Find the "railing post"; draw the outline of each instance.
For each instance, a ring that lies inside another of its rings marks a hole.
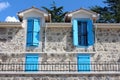
[[[70,60],[69,62],[69,73],[70,71]]]

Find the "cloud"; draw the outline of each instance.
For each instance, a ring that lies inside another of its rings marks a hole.
[[[11,5],[7,2],[0,2],[0,11],[1,11],[5,9]]]
[[[5,20],[7,22],[18,22],[20,21],[13,16],[7,16]]]

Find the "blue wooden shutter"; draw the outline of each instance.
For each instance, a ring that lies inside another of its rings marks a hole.
[[[33,45],[35,46],[39,46],[40,34],[39,36],[40,30],[40,20],[38,19],[34,19],[34,23],[33,36]]]
[[[90,55],[88,54],[79,54],[77,58],[78,67],[78,71],[81,72],[82,70],[82,72],[86,71],[90,71]]]
[[[38,71],[39,68],[38,61],[39,56],[36,54],[30,54],[26,55],[26,60],[25,67],[25,71]]]
[[[31,46],[33,42],[33,33],[34,21],[33,19],[28,19],[27,22],[27,46]]]
[[[93,45],[94,43],[94,38],[93,25],[92,20],[88,20],[87,28],[88,34],[88,45]]]
[[[78,24],[77,20],[73,20],[73,42],[74,46],[78,46]]]

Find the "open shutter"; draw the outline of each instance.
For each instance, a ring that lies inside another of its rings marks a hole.
[[[31,46],[33,42],[33,33],[34,21],[33,19],[28,19],[27,22],[27,46]]]
[[[90,71],[90,55],[88,54],[79,54],[77,58],[78,66],[78,71],[80,72],[83,71],[81,72],[86,71]]]
[[[94,38],[93,25],[92,20],[88,20],[87,28],[88,34],[88,46],[95,44],[94,43]]]
[[[33,36],[33,45],[35,46],[39,46],[39,42],[40,34],[39,36],[40,28],[40,20],[38,19],[34,19],[34,23]]]
[[[39,58],[38,54],[27,54],[26,57],[25,70],[26,71],[38,71],[39,67],[38,62],[38,58]]]
[[[77,20],[73,20],[73,42],[74,46],[78,46],[78,24]]]

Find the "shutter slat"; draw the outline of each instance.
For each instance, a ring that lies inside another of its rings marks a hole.
[[[38,19],[34,19],[34,25],[33,38],[33,45],[35,46],[39,46],[39,43],[40,39],[39,41],[40,36],[39,38],[40,34],[39,36],[40,28],[40,20]]]
[[[26,60],[25,67],[25,71],[38,71],[39,67],[38,63],[40,63],[38,61],[39,55],[35,55],[37,54],[34,55],[34,54],[31,55],[26,55]]]
[[[94,44],[94,38],[93,25],[92,20],[88,20],[87,28],[88,34],[88,44],[89,46]]]
[[[32,36],[33,38],[33,32],[32,34],[34,25],[33,22],[35,21],[32,19],[28,19],[27,22],[27,44],[26,44],[28,47],[32,45],[33,40]]]
[[[74,46],[78,46],[78,24],[77,20],[73,20],[73,42]]]
[[[88,54],[80,54],[80,56],[79,54],[77,58],[78,64],[78,72],[82,71],[82,72],[86,71],[84,72],[89,71],[90,71],[90,55]]]

